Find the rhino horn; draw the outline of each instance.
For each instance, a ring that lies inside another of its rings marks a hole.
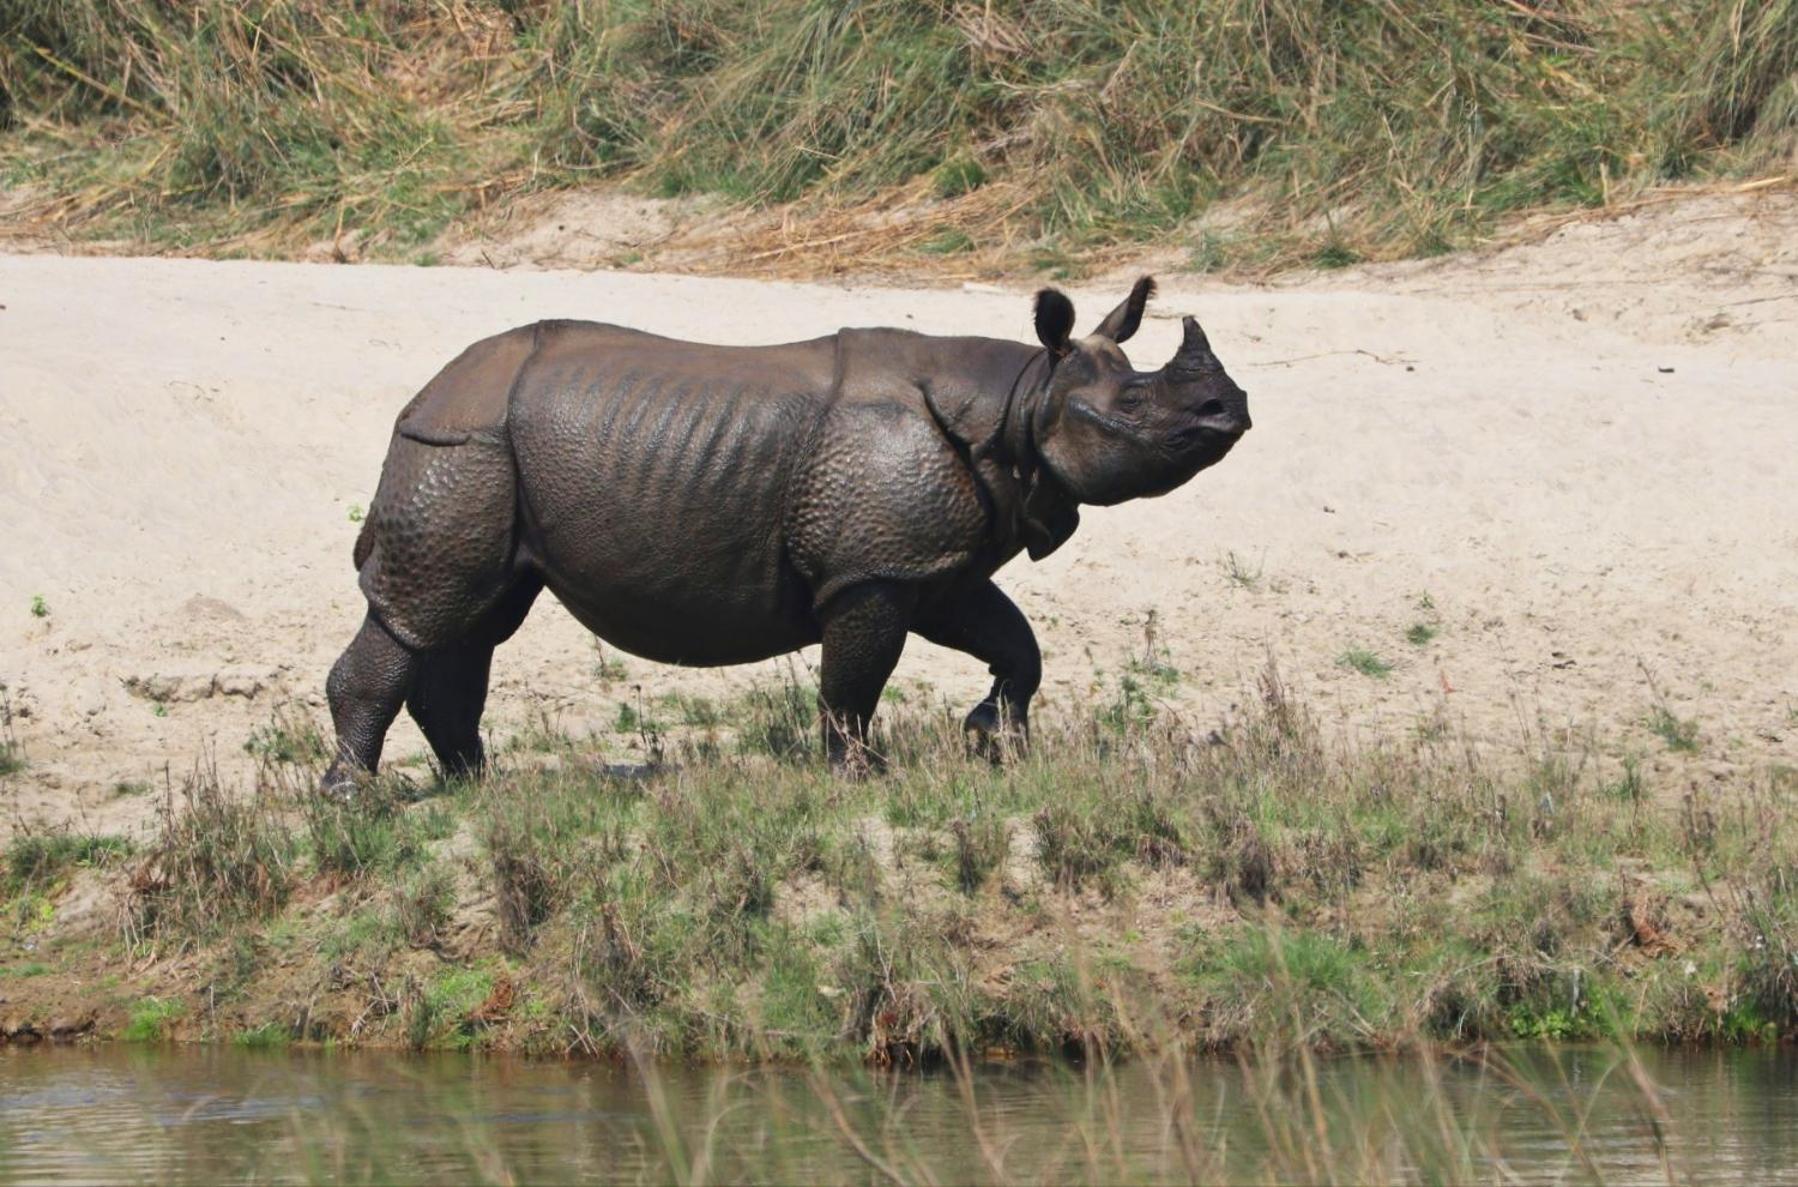
[[[1183,317],[1183,339],[1181,345],[1168,365],[1169,370],[1186,371],[1197,371],[1216,363],[1207,336],[1194,317],[1190,316]]]

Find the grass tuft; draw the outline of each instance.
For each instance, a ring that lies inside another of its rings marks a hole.
[[[1338,658],[1339,665],[1371,678],[1384,679],[1393,671],[1394,665],[1368,649],[1357,647],[1351,647]]]
[[[1651,732],[1660,737],[1670,750],[1685,753],[1697,752],[1699,745],[1699,727],[1697,721],[1679,718],[1666,704],[1658,704],[1651,710],[1644,723]]]
[[[54,881],[72,867],[109,865],[132,852],[129,839],[119,836],[50,832],[46,833],[23,833],[16,835],[6,844],[4,854],[7,892],[14,895],[32,886],[41,886]]]

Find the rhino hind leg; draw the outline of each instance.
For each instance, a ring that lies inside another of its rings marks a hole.
[[[471,630],[466,640],[421,654],[405,706],[425,736],[445,777],[479,776],[486,764],[480,726],[488,689],[492,656],[496,647],[506,641],[522,624],[543,584],[534,574],[522,578]]]
[[[456,445],[433,445],[400,435],[392,441],[365,530],[356,547],[360,585],[370,608],[359,633],[332,670],[326,689],[339,744],[323,785],[338,792],[378,766],[384,735],[403,705],[410,708],[447,775],[478,771],[483,757],[478,730],[493,649],[518,628],[542,584],[520,553],[516,521],[516,479],[508,448],[500,440],[475,437]]]
[[[419,655],[398,640],[371,611],[347,649],[333,666],[327,680],[327,696],[337,740],[335,753],[323,779],[324,790],[341,793],[351,787],[359,774],[374,772],[379,762],[386,734],[409,692],[419,667]]]

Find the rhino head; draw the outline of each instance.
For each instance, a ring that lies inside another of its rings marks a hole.
[[[1077,503],[1111,505],[1130,499],[1165,494],[1224,458],[1251,425],[1244,391],[1230,379],[1194,317],[1183,318],[1183,341],[1172,359],[1159,371],[1136,371],[1119,346],[1136,332],[1155,286],[1152,278],[1142,277],[1125,300],[1086,338],[1070,338],[1075,316],[1072,302],[1061,292],[1047,288],[1036,295],[1035,327],[1051,365],[1035,404],[1030,427],[1036,455],[1056,484]]]

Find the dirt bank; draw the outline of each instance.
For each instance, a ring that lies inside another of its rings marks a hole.
[[[1145,366],[1172,353],[1180,312],[1196,312],[1251,399],[1257,428],[1225,465],[1165,499],[1088,513],[1074,543],[1041,565],[1019,562],[1000,577],[1037,624],[1048,656],[1043,712],[1054,714],[1115,686],[1153,614],[1155,641],[1182,679],[1158,694],[1201,731],[1228,717],[1271,651],[1303,700],[1362,738],[1403,734],[1444,720],[1501,749],[1538,730],[1592,732],[1601,751],[1712,778],[1798,758],[1798,365],[1789,344],[1798,308],[1798,219],[1789,195],[1656,207],[1619,221],[1576,225],[1531,248],[1243,288],[1174,275],[1130,353]],[[0,661],[23,769],[4,779],[8,818],[80,820],[96,831],[141,831],[153,814],[142,788],[210,753],[228,782],[247,768],[246,739],[282,705],[318,709],[324,672],[361,614],[349,551],[398,407],[473,338],[540,317],[590,317],[721,343],[782,341],[859,323],[1027,337],[1025,291],[835,287],[644,275],[33,256],[0,258]],[[620,702],[675,691],[730,696],[769,669],[685,673],[625,657],[622,673],[560,609],[546,602],[498,660],[489,727],[503,740],[537,716],[628,746],[612,729]],[[914,641],[899,679],[968,700],[985,687],[975,662]],[[1084,322],[1099,316],[1121,289],[1110,282],[1074,290]],[[403,722],[389,751],[402,760],[423,745]]]

